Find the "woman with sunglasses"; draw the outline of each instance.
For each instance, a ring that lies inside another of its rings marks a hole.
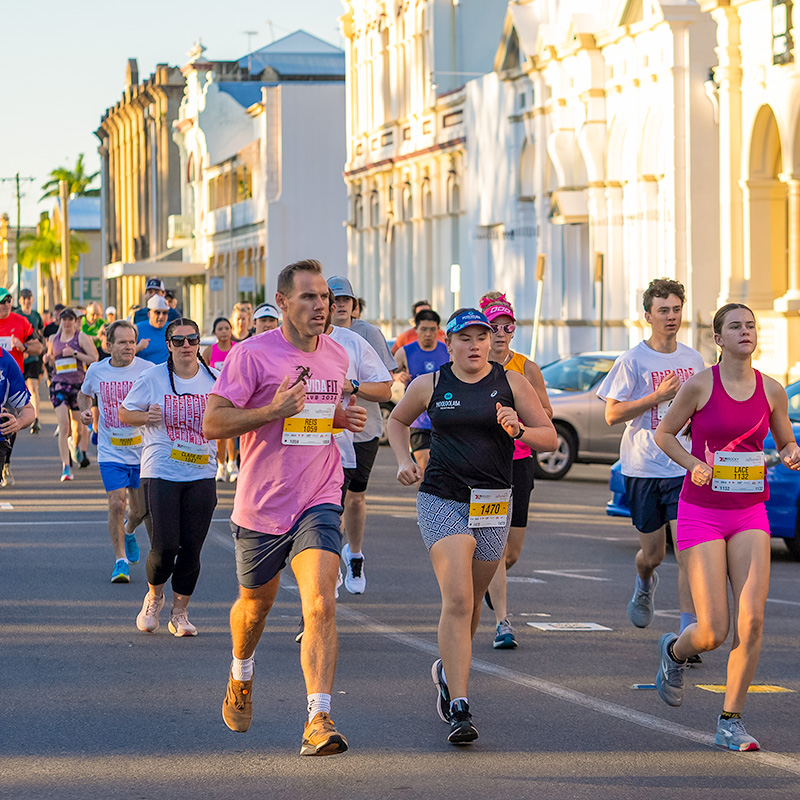
[[[231,322],[226,318],[220,317],[214,320],[212,331],[217,341],[203,350],[202,358],[216,370],[221,371],[225,360],[233,348],[238,342],[233,339]],[[224,482],[226,478],[233,482],[238,479],[237,450],[237,442],[235,438],[217,440],[217,468],[215,480]]]
[[[208,395],[218,376],[199,355],[200,335],[198,325],[190,319],[181,318],[170,323],[166,330],[168,361],[142,372],[118,410],[122,424],[144,427],[141,477],[151,521],[151,548],[146,564],[149,589],[135,624],[142,632],[155,632],[159,626],[159,614],[165,603],[163,588],[168,579],[172,578],[173,602],[169,623],[169,631],[178,637],[197,635],[197,628],[188,620],[187,606],[194,591],[200,571],[200,553],[208,531],[216,504],[215,471],[216,444],[203,436],[202,427]]]
[[[487,604],[494,612],[496,620],[496,632],[493,644],[494,649],[513,649],[518,646],[513,629],[508,619],[507,602],[507,572],[517,561],[521,552],[528,522],[528,513],[534,482],[534,456],[531,448],[518,440],[514,444],[513,467],[513,509],[509,533],[503,558],[485,596]],[[548,417],[552,420],[552,410],[541,371],[537,365],[522,354],[511,350],[510,345],[515,333],[516,325],[513,307],[503,293],[489,292],[481,298],[480,305],[491,326],[491,345],[489,359],[503,366],[505,370],[516,372],[524,376],[533,387]]]
[[[74,480],[71,468],[71,453],[81,467],[88,466],[89,462],[85,452],[88,445],[88,430],[80,420],[78,396],[88,365],[98,360],[98,354],[90,336],[80,330],[76,312],[71,308],[65,308],[61,311],[58,331],[49,337],[47,354],[45,360],[53,369],[49,392],[58,423],[58,447],[62,465],[61,482]],[[75,425],[75,433],[73,436],[70,417]],[[69,445],[72,438],[72,449]]]
[[[555,431],[529,381],[489,360],[491,326],[485,315],[474,309],[459,309],[449,319],[446,328],[446,342],[452,361],[435,372],[419,376],[410,385],[388,421],[389,440],[398,462],[398,482],[411,487],[424,476],[410,455],[410,425],[427,409],[432,426],[430,459],[417,498],[418,523],[443,597],[437,638],[441,657],[432,665],[432,676],[437,689],[437,713],[451,726],[448,740],[454,744],[466,744],[479,737],[471,718],[467,696],[472,640],[480,618],[480,603],[503,555],[510,519],[513,443],[519,439],[534,448],[547,450],[557,446]]]

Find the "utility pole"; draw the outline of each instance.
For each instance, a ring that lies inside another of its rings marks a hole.
[[[0,178],[0,182],[14,181],[15,185],[16,207],[17,213],[15,243],[15,279],[17,287],[17,293],[19,293],[21,286],[21,278],[19,258],[20,243],[21,215],[21,196],[20,181],[35,181],[34,177],[21,177],[18,172],[12,177],[4,177]]]
[[[59,180],[59,190],[61,205],[61,241],[62,263],[64,271],[64,305],[69,308],[72,303],[71,292],[70,265],[70,241],[69,218],[68,204],[69,200],[69,183],[65,180]]]

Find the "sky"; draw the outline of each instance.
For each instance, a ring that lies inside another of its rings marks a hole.
[[[0,49],[0,178],[19,176],[36,178],[22,183],[22,225],[35,225],[42,210],[52,210],[53,202],[38,203],[50,170],[60,166],[73,167],[82,152],[89,173],[100,169],[96,131],[104,111],[122,98],[128,58],[137,58],[140,82],[148,77],[158,63],[181,66],[187,62],[186,54],[200,37],[210,60],[235,60],[300,28],[342,48],[337,19],[343,12],[342,0],[223,0],[194,0],[190,3],[167,0],[139,0],[135,3],[101,0],[14,2],[13,14],[7,12],[12,0],[1,0],[2,42]],[[8,212],[12,225],[17,224],[14,182],[0,182],[0,213]],[[258,32],[249,38],[244,31]]]

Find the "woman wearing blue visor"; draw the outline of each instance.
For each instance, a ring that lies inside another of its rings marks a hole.
[[[410,424],[425,410],[432,421],[430,460],[417,497],[418,524],[429,552],[443,601],[438,630],[439,655],[432,667],[432,678],[437,687],[437,712],[451,726],[448,740],[454,744],[467,744],[479,737],[470,715],[467,690],[473,640],[480,616],[480,604],[504,551],[510,523],[514,439],[523,442],[535,450],[546,451],[557,447],[556,433],[531,384],[520,374],[505,371],[501,365],[489,361],[491,326],[484,314],[468,307],[453,313],[446,326],[446,342],[452,360],[438,371],[415,378],[388,421],[389,440],[398,462],[398,481],[409,487],[422,480],[422,472],[410,456]]]

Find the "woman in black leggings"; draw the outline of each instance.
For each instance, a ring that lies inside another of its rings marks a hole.
[[[182,318],[172,322],[166,329],[168,360],[143,372],[131,389],[118,412],[122,424],[143,427],[143,447],[141,473],[148,509],[152,519],[151,548],[146,564],[149,588],[136,622],[140,631],[155,632],[159,626],[159,614],[165,603],[163,587],[172,578],[173,602],[168,629],[176,636],[195,636],[198,629],[188,620],[187,606],[195,588],[200,570],[200,553],[209,528],[216,503],[215,475],[216,467],[216,443],[203,437],[202,426],[208,395],[218,374],[208,367],[199,354],[200,337],[198,325],[193,320]]]

